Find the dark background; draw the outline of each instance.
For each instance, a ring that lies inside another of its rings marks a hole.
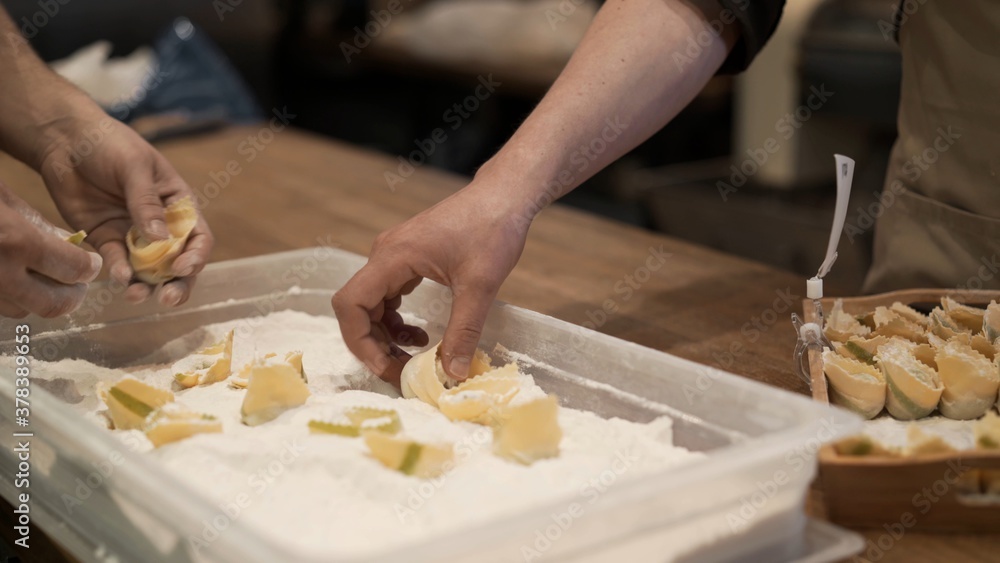
[[[506,85],[490,98],[428,158],[432,165],[470,176],[505,141],[545,92],[561,66],[522,61],[499,65],[435,61],[374,43],[347,63],[339,45],[354,38],[354,26],[364,26],[379,2],[362,0],[165,0],[154,2],[115,0],[47,0],[59,8],[30,40],[45,60],[59,59],[99,39],[113,42],[115,56],[123,56],[150,42],[177,17],[187,17],[213,40],[235,66],[264,109],[286,106],[296,114],[295,126],[391,154],[407,154],[442,123],[442,111],[472,93],[481,74],[492,73]],[[724,202],[715,184],[730,173],[729,165],[746,157],[734,145],[734,102],[740,84],[731,77],[716,77],[684,112],[654,137],[563,199],[566,204],[762,261],[810,276],[822,260],[833,207],[832,181],[810,180],[778,188],[753,181]],[[892,41],[886,42],[876,22],[892,18],[890,3],[866,0],[826,0],[812,14],[797,50],[794,78],[803,84],[803,102],[811,84],[824,84],[838,93],[803,128],[847,126],[864,132],[864,153],[855,155],[858,161],[852,209],[867,205],[881,188],[888,151],[894,138],[899,79],[899,56]],[[828,290],[842,294],[857,293],[870,259],[870,231],[852,244],[841,243],[841,257],[828,280]],[[44,10],[44,0],[9,0],[2,2],[19,26]],[[407,9],[418,10],[433,0],[415,0]]]

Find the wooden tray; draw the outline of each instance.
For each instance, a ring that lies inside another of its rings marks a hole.
[[[969,451],[914,458],[871,458],[840,455],[828,444],[819,451],[819,476],[828,518],[839,524],[852,527],[885,529],[889,534],[904,533],[910,530],[969,532],[997,532],[1000,528],[1000,499],[981,494],[986,482],[1000,482],[1000,452]],[[985,307],[991,300],[1000,301],[1000,291],[913,289],[862,297],[843,299],[844,311],[850,314],[863,314],[881,305],[888,306],[897,301],[927,311],[939,304],[942,297],[949,296],[961,303]],[[814,400],[829,403],[826,377],[823,372],[821,354],[812,349],[808,355]],[[805,322],[816,322],[812,300],[803,300]],[[824,313],[833,308],[834,298],[822,299]]]

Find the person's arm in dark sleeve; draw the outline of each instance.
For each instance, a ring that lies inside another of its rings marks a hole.
[[[721,23],[734,22],[739,28],[739,37],[719,71],[720,74],[734,74],[746,69],[764,46],[776,29],[786,0],[717,0],[723,9],[719,16]]]
[[[368,367],[388,380],[397,381],[405,358],[392,343],[413,342],[414,327],[407,327],[397,311],[404,297],[425,277],[453,288],[452,312],[441,348],[443,367],[452,378],[464,379],[491,303],[519,257],[532,220],[541,209],[650,137],[686,106],[716,73],[741,34],[741,26],[734,20],[715,29],[711,24],[723,17],[721,4],[714,0],[609,0],[600,11],[559,78],[507,143],[479,171],[468,186],[423,213],[376,238],[368,264],[337,293],[333,302],[346,344]]]

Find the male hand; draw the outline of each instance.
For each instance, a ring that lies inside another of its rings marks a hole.
[[[495,200],[488,190],[480,190],[471,185],[431,208],[376,237],[368,262],[333,298],[333,305],[347,346],[371,370],[387,381],[398,384],[400,371],[408,356],[397,345],[425,346],[429,340],[423,330],[405,324],[398,311],[403,296],[413,291],[424,277],[452,288],[453,296],[451,314],[442,344],[443,366],[450,377],[461,380],[467,377],[471,358],[478,344],[487,314],[501,284],[514,267],[524,247],[529,220],[519,221],[512,217],[506,205]]]
[[[60,131],[38,161],[46,185],[62,216],[72,228],[88,231],[87,241],[108,261],[110,274],[117,281],[128,286],[124,296],[130,301],[141,302],[150,296],[155,288],[134,279],[134,272],[128,260],[125,235],[134,222],[144,238],[153,241],[168,238],[163,209],[167,205],[193,193],[162,155],[131,129],[94,106],[82,110],[52,127]],[[188,299],[196,277],[207,262],[213,243],[213,237],[204,219],[200,218],[182,253],[173,264],[175,279],[163,285],[158,294],[160,303],[167,306],[179,305]]]
[[[0,182],[0,296],[0,316],[20,318],[32,313],[45,317],[56,317],[73,311],[82,303],[89,282],[93,281],[100,272],[102,264],[101,257],[64,240],[68,234],[53,226]]]

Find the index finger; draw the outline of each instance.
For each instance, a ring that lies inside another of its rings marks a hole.
[[[174,260],[171,271],[178,279],[196,275],[201,272],[207,263],[214,244],[214,236],[199,211],[199,219],[188,240],[182,253]]]
[[[408,267],[374,266],[369,262],[344,285],[333,297],[332,303],[341,329],[341,334],[349,350],[371,370],[383,379],[398,379],[403,364],[393,352],[388,342],[383,342],[374,335],[382,333],[372,323],[371,312],[383,304],[386,299],[396,294],[409,282],[416,277]]]
[[[90,283],[99,275],[102,265],[102,259],[99,254],[87,251],[73,244],[47,233],[40,233],[33,245],[27,265],[30,270],[64,284]]]

